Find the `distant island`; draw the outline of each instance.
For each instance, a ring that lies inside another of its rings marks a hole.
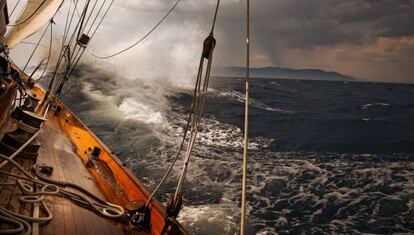
[[[250,68],[250,73],[251,77],[268,78],[275,78],[296,79],[319,80],[347,81],[352,81],[356,80],[355,78],[348,76],[335,72],[326,71],[319,69],[295,69],[276,67],[262,67],[258,68]],[[213,73],[215,76],[238,77],[244,77],[246,73],[245,67],[230,66],[232,67],[216,67]]]

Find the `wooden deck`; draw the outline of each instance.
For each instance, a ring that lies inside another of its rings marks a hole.
[[[98,188],[96,183],[87,170],[80,159],[75,153],[72,144],[66,136],[53,121],[46,121],[38,138],[41,146],[37,160],[37,164],[41,164],[53,166],[54,170],[52,176],[53,179],[66,181],[78,184],[84,188],[103,198],[104,197]],[[91,211],[77,205],[65,198],[54,196],[46,196],[45,201],[54,217],[52,221],[40,227],[40,234],[125,234],[123,226],[100,216]],[[30,204],[24,204],[19,202],[20,191],[17,187],[5,186],[0,186],[0,206],[4,206],[8,209],[29,216],[33,216],[33,206]],[[31,160],[15,158],[19,163],[23,165],[26,170],[30,171],[35,162]],[[11,177],[6,177],[0,174],[0,181],[14,183],[15,179]],[[17,169],[13,168],[8,164],[2,169],[14,173],[21,174]],[[0,228],[7,228],[6,224],[0,224]],[[42,211],[39,216],[44,216]]]
[[[60,111],[50,114],[38,138],[41,145],[36,163],[32,160],[15,158],[26,170],[30,171],[34,164],[44,164],[54,167],[52,179],[67,181],[77,184],[112,203],[125,207],[131,202],[141,201],[146,202],[150,193],[144,184],[127,168],[123,164],[107,146],[74,114],[59,100],[53,103],[58,106]],[[149,205],[150,217],[150,229],[143,231],[130,230],[129,227],[101,217],[92,212],[77,205],[65,198],[53,196],[46,196],[45,202],[54,217],[52,221],[37,228],[33,226],[37,234],[150,234],[159,235],[165,226],[165,207],[159,203],[154,197]],[[18,199],[20,192],[15,186],[0,186],[0,206],[18,213],[30,216],[39,212],[41,218],[46,214],[31,204],[21,204]],[[89,159],[91,152],[95,147],[101,150],[98,161],[101,168],[97,169],[84,166]],[[30,91],[40,100],[44,100],[46,92],[38,86],[33,86]],[[17,126],[10,121],[0,129],[0,138],[4,132],[12,130]],[[0,170],[22,175],[17,169],[8,164]],[[0,182],[15,183],[15,178],[0,174]],[[177,229],[172,233],[185,235],[189,233],[179,224]],[[27,81],[28,76],[15,65],[10,65],[19,72],[22,80]],[[36,108],[38,113],[42,113],[46,108],[46,102]],[[10,228],[5,224],[0,222],[0,228]]]

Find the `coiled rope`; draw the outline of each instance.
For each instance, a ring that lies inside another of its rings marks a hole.
[[[53,216],[43,200],[45,195],[49,195],[53,196],[57,195],[61,195],[75,202],[83,205],[103,216],[112,219],[120,219],[124,214],[124,209],[120,206],[108,202],[94,195],[88,191],[74,184],[68,182],[52,180],[42,175],[41,170],[44,166],[34,166],[35,177],[28,172],[19,164],[9,157],[0,154],[0,158],[11,164],[24,174],[24,176],[17,175],[6,171],[0,170],[0,174],[6,175],[17,179],[16,183],[23,195],[19,200],[28,203],[40,203],[46,215],[45,217],[38,218],[26,216],[9,210],[3,207],[0,207],[0,220],[19,226],[17,228],[5,230],[0,229],[0,234],[8,232],[21,232],[26,227],[26,234],[31,234],[31,229],[29,222],[45,223],[51,220]],[[40,191],[36,192],[31,186],[20,181],[23,180],[37,184],[42,186]],[[86,195],[86,196],[66,190],[66,186],[79,191]],[[15,186],[10,184],[0,184],[0,185],[7,186]]]

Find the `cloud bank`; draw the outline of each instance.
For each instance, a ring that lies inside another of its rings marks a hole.
[[[280,0],[251,0],[251,46],[252,66],[274,66],[296,68],[317,68],[338,72],[365,80],[400,82],[414,82],[414,0],[408,0]],[[120,71],[129,76],[161,78],[182,82],[189,81],[195,75],[201,50],[202,42],[209,32],[216,2],[215,0],[182,0],[176,9],[158,29],[139,46],[109,61],[115,67],[121,67]],[[131,44],[150,30],[175,2],[171,0],[138,1],[134,0],[117,0],[91,44],[90,50],[99,55],[108,55]],[[219,10],[215,34],[217,41],[214,64],[222,66],[243,66],[245,59],[245,0],[223,0]]]

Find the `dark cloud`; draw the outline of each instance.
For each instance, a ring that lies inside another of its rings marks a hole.
[[[326,69],[336,70],[359,77],[376,80],[388,80],[384,77],[380,77],[381,70],[386,67],[389,71],[391,63],[401,77],[392,79],[413,80],[412,69],[408,69],[407,64],[414,66],[409,54],[413,45],[405,40],[403,45],[399,38],[410,37],[414,36],[414,1],[382,0],[361,1],[357,0],[315,0],[311,1],[305,0],[262,0],[252,2],[252,32],[253,51],[268,58],[266,65],[281,65],[294,67],[298,66],[295,60],[287,61],[291,54],[301,52],[310,56],[308,66],[313,66],[314,62],[319,60],[318,51],[323,51],[325,55],[327,51],[332,50],[330,57],[336,65]],[[243,13],[244,1],[233,3],[233,6],[227,5],[227,9],[222,11],[221,29],[223,33],[225,48],[231,48],[238,37],[244,37],[239,31],[244,32],[244,24],[234,27],[234,16],[238,16],[241,23],[245,18],[234,10]],[[378,61],[374,63],[372,57],[370,61],[370,68],[373,72],[362,71],[358,66],[350,66],[349,63],[365,65],[370,55]],[[382,48],[385,43],[376,43],[383,37],[394,40],[386,49]],[[353,60],[347,61],[339,59],[344,56],[344,50]],[[341,51],[341,56],[335,55],[336,51]],[[364,51],[364,56],[359,52],[354,50]],[[398,48],[398,55],[393,48]],[[243,51],[240,51],[239,56],[243,56]],[[305,62],[300,66],[306,66]],[[348,71],[342,68],[350,68]]]
[[[387,0],[370,1],[350,0],[346,1],[340,0],[316,0],[312,1],[304,0],[274,1],[271,0],[267,1],[257,1],[252,4],[257,4],[253,9],[256,16],[253,21],[253,27],[257,29],[257,36],[266,38],[271,42],[277,40],[282,42],[282,46],[301,49],[312,48],[319,46],[326,46],[341,43],[359,44],[365,42],[371,42],[379,37],[384,36],[390,37],[397,36],[412,36],[414,32],[414,1],[395,1]]]
[[[376,57],[370,60],[370,69],[378,71],[387,66],[383,63],[391,64],[406,80],[413,76],[407,68],[414,67],[409,52],[413,49],[414,31],[414,0],[251,0],[251,30],[252,62],[253,66],[319,67],[369,79],[377,79],[378,72],[372,75],[365,70],[363,74],[354,64],[365,64],[370,57]],[[176,9],[158,29],[138,47],[114,59],[113,62],[121,65],[125,64],[136,69],[132,72],[151,76],[171,76],[175,74],[182,76],[193,76],[203,40],[209,33],[216,2],[215,0],[182,0]],[[155,0],[147,1],[123,0],[116,2],[93,42],[90,48],[100,55],[106,55],[130,45],[147,32],[168,10],[176,0]],[[215,35],[217,40],[215,63],[221,65],[244,65],[245,48],[246,0],[221,0]],[[383,38],[387,38],[386,43],[380,42]],[[159,69],[153,70],[154,63]],[[353,58],[348,61],[341,58]]]

